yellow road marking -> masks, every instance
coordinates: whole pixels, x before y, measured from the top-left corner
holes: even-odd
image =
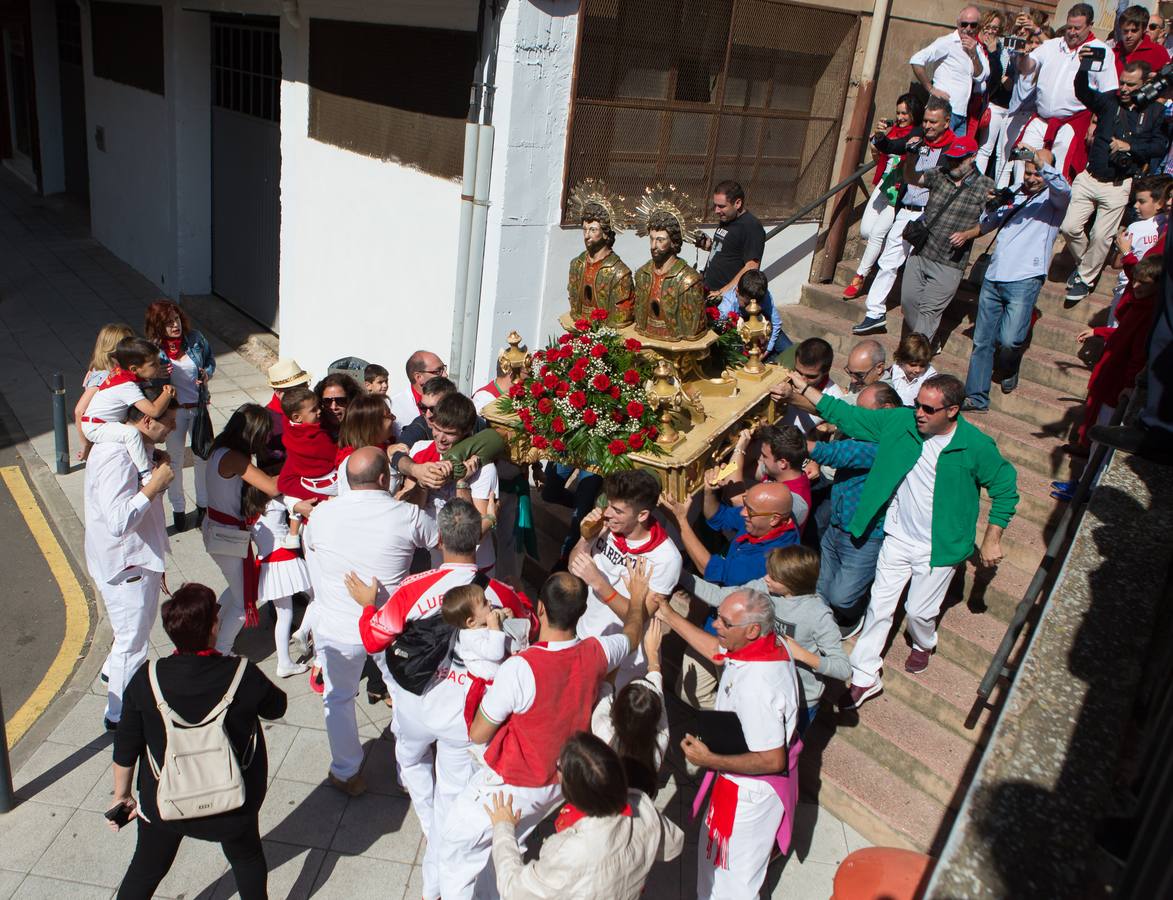
[[[53,576],[63,597],[65,610],[65,635],[54,660],[43,678],[27,700],[6,723],[8,746],[13,746],[44,711],[70,676],[82,650],[89,629],[90,619],[86,597],[62,549],[37,503],[21,469],[17,466],[0,467],[0,473]]]

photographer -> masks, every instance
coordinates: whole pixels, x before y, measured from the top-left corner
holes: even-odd
[[[1030,327],[1032,314],[1047,272],[1058,231],[1071,199],[1071,187],[1054,166],[1054,156],[1048,151],[1019,146],[1014,156],[1025,161],[1024,177],[1019,190],[1008,189],[997,194],[980,219],[981,233],[1000,230],[980,291],[973,342],[965,388],[964,412],[987,412],[996,348],[1000,347],[1001,390],[1008,394],[1016,387],[1020,360]]]
[[[1088,152],[1088,166],[1073,180],[1071,202],[1061,228],[1068,250],[1079,265],[1068,281],[1066,299],[1069,306],[1080,302],[1091,292],[1101,272],[1130,195],[1133,176],[1141,172],[1146,161],[1162,152],[1165,142],[1162,126],[1163,108],[1158,104],[1137,106],[1134,97],[1151,72],[1145,62],[1128,62],[1120,76],[1118,91],[1096,91],[1089,86],[1090,51],[1085,47],[1079,52],[1084,63],[1074,77],[1075,96],[1096,116],[1094,136]],[[1089,238],[1084,232],[1094,213],[1095,219]]]

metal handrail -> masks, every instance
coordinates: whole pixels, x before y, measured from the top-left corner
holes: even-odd
[[[829,189],[817,198],[806,205],[766,233],[765,240],[769,240],[804,217],[816,208],[822,205],[852,184],[876,166],[876,162],[871,160],[844,179]]]
[[[1075,492],[1063,514],[1031,581],[1017,607],[1004,636],[977,690],[977,695],[965,722],[966,730],[974,729],[982,710],[988,707],[989,698],[1001,677],[1010,680],[1012,676],[1007,663],[1035,606],[1053,566],[1069,537],[1073,525],[1082,512],[1093,485],[1111,448],[1103,444],[1097,444],[1081,476]],[[1111,421],[1111,425],[1119,425],[1129,404],[1121,403]]]

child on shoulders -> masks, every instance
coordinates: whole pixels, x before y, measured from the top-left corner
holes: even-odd
[[[931,362],[933,354],[929,339],[923,334],[911,333],[903,337],[894,354],[894,362],[889,371],[888,379],[900,397],[904,406],[910,406],[914,403],[922,384],[937,373]]]

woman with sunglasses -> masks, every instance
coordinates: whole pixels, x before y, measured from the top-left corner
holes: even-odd
[[[362,392],[361,386],[351,377],[343,373],[336,372],[328,375],[319,381],[314,390],[319,402],[321,427],[336,441],[348,407]]]
[[[976,161],[976,168],[980,174],[987,174],[997,180],[1003,164],[1003,149],[1006,139],[1010,116],[1009,108],[1013,86],[1011,56],[1002,41],[1004,22],[1001,12],[989,11],[983,18],[979,39],[989,59],[990,73],[982,99],[986,108],[979,113],[979,149]],[[992,157],[994,161],[994,172],[987,171]]]

